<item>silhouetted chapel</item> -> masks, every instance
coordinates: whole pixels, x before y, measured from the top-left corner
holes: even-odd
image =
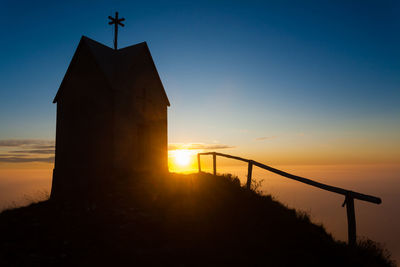
[[[170,104],[146,42],[116,50],[83,36],[81,39],[53,102],[57,104],[56,149],[51,198],[63,198],[78,194],[85,194],[106,185],[109,180],[132,176],[132,174],[153,171],[167,171],[167,108]]]

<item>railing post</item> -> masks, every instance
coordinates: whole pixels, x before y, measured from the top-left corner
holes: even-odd
[[[247,182],[246,187],[249,191],[251,188],[251,184],[252,174],[253,162],[251,159],[248,163],[248,169]]]
[[[356,245],[356,221],[355,216],[354,199],[350,192],[346,196],[345,202],[347,214],[348,228],[348,243],[351,247]]]
[[[216,169],[216,154],[214,151],[213,156],[213,174],[216,175],[217,174]]]
[[[198,171],[200,174],[201,170],[201,166],[200,155],[198,152],[197,156],[198,166]]]

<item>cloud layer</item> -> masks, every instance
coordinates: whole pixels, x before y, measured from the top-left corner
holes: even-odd
[[[4,140],[0,140],[0,147],[12,147],[29,146],[40,147],[44,146],[49,147],[54,147],[54,140],[34,139],[2,139]]]
[[[54,161],[54,156],[50,157],[15,157],[0,156],[0,162],[9,163],[19,163],[36,162],[53,163]]]
[[[0,163],[21,163],[36,162],[53,163],[55,150],[54,140],[32,139],[6,139],[4,140],[0,140]],[[223,144],[188,143],[171,143],[167,146],[169,150],[187,149],[190,150],[217,150],[224,149],[233,148],[235,147]]]
[[[55,151],[54,140],[34,139],[4,139],[0,141],[0,162],[7,163],[22,163],[35,162],[54,163],[54,155]]]
[[[258,141],[262,141],[265,140],[274,139],[277,137],[275,136],[267,136],[265,137],[259,137],[254,140]]]
[[[195,143],[170,143],[168,147],[169,150],[185,149],[192,150],[214,150],[223,149],[234,148],[234,146],[231,146],[223,144],[213,144]]]

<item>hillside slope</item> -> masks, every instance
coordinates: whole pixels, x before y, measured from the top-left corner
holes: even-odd
[[[186,266],[223,265],[301,266],[391,266],[390,261],[382,255],[382,251],[370,245],[351,249],[343,243],[334,241],[322,227],[310,223],[308,217],[297,213],[270,198],[242,188],[238,180],[227,177],[199,174],[185,175],[171,174],[166,177],[136,177],[119,182],[98,198],[88,202],[78,201],[81,196],[70,196],[77,200],[75,203],[63,204],[47,201],[16,209],[5,211],[0,214],[0,266],[89,266],[162,265]]]

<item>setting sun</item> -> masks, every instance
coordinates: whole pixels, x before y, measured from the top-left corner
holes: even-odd
[[[173,172],[184,173],[191,173],[197,171],[197,162],[195,159],[197,153],[200,152],[199,150],[182,148],[176,148],[178,149],[169,150],[168,155],[169,153],[168,159],[169,157],[168,161],[169,171]]]
[[[174,154],[174,160],[177,165],[181,166],[185,166],[189,165],[189,164],[191,160],[191,155],[192,153],[188,150],[183,149],[181,150],[176,150]]]

